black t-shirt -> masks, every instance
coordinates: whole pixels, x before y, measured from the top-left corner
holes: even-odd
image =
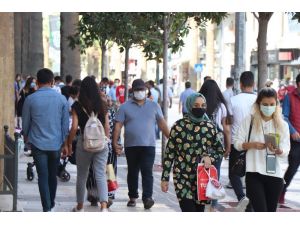
[[[68,86],[66,85],[62,87],[61,90],[61,94],[65,96],[68,101],[69,95],[70,97],[69,93],[71,86]]]
[[[78,117],[78,122],[81,132],[82,134],[84,130],[84,128],[87,122],[89,117],[87,115],[83,110],[81,104],[77,101],[75,101],[72,106],[72,109],[75,110],[76,113]],[[104,128],[105,126],[105,115],[100,115],[100,113],[98,113],[98,117]]]

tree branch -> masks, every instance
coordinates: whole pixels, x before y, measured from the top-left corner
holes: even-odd
[[[258,15],[254,12],[252,12],[252,13],[257,20],[259,21],[259,19]]]

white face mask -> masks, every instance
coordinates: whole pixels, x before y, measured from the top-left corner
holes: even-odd
[[[146,92],[144,91],[134,91],[134,96],[136,100],[144,100],[146,96]]]

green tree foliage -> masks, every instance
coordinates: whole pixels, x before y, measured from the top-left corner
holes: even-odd
[[[168,47],[172,53],[178,52],[184,45],[184,37],[189,33],[190,27],[187,22],[189,18],[194,18],[199,28],[204,28],[207,22],[210,20],[214,23],[219,24],[227,15],[227,13],[221,13],[213,12],[215,13],[203,12],[204,13],[199,12],[195,13],[191,12],[188,13],[184,12],[176,12],[174,13],[143,13],[143,16],[149,24],[146,25],[146,29],[144,35],[144,41],[142,45],[144,49],[143,51],[148,60],[154,60],[161,61],[163,54],[163,38],[164,26],[163,19],[166,14],[168,14],[170,19],[168,24],[166,28],[169,30],[169,34]]]

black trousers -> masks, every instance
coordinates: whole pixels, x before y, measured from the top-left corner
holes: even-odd
[[[283,192],[286,192],[287,188],[290,184],[293,178],[297,171],[300,164],[300,142],[296,142],[292,140],[291,141],[291,148],[288,157],[288,161],[289,165],[286,172],[285,171],[284,179],[286,183],[284,186]]]
[[[181,199],[183,200],[179,201],[180,209],[181,207],[182,212],[204,212],[205,208],[205,205],[196,204],[196,202],[194,200],[190,199]]]
[[[264,175],[258,173],[250,172],[246,172],[246,187],[247,197],[249,198],[253,208],[254,212],[276,212],[277,206],[278,201],[283,187],[283,179],[281,178]]]
[[[143,193],[142,194],[142,200],[145,200],[147,198],[151,198],[153,193],[153,168],[155,156],[155,147],[149,146],[137,146],[133,147],[125,147],[125,153],[127,161],[128,170],[127,179],[128,187],[129,193],[128,191],[129,198],[139,198],[138,189],[139,172],[141,172],[142,182]]]

